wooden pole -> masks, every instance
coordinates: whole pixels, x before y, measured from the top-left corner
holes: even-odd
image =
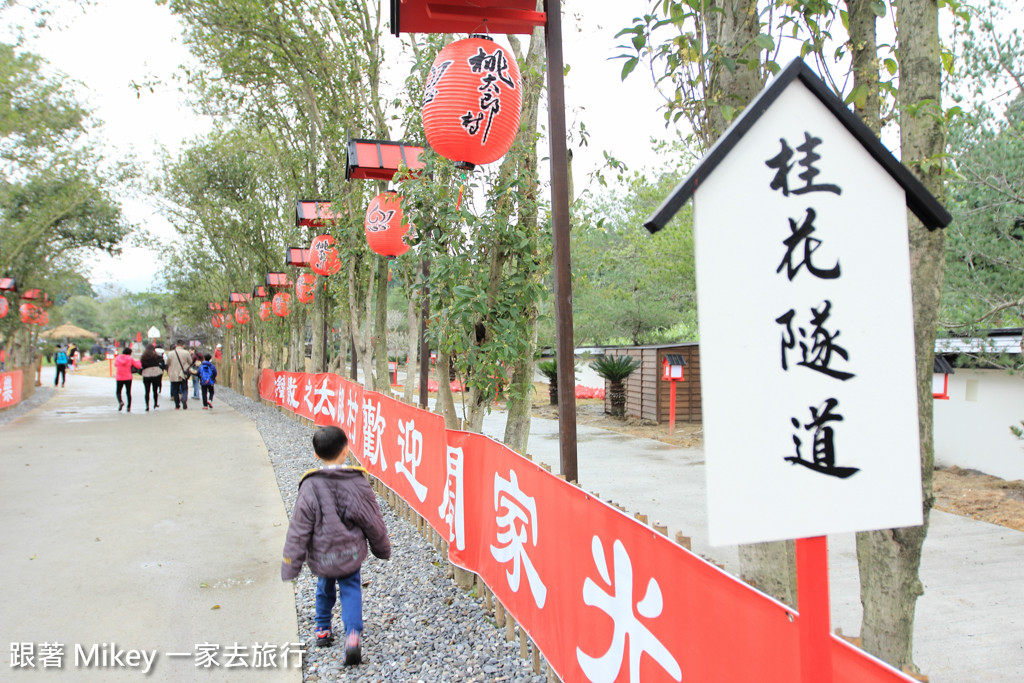
[[[551,181],[554,284],[558,386],[562,389],[559,393],[559,434],[561,473],[570,481],[578,481],[575,388],[575,369],[572,307],[570,232],[568,183],[561,17],[561,0],[545,0],[548,97]]]
[[[676,380],[670,380],[670,414],[671,414],[668,433],[669,435],[673,435],[676,418]]]

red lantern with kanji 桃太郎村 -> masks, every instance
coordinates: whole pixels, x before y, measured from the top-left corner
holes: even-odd
[[[324,234],[313,238],[310,247],[310,261],[309,266],[315,273],[325,276],[333,275],[340,271],[341,264],[337,249],[334,245],[335,241],[331,235]]]
[[[451,43],[441,50],[431,67],[425,87],[422,114],[424,129],[430,147],[439,154],[456,162],[457,167],[468,169],[495,161],[507,152],[518,132],[522,105],[522,89],[519,69],[511,52],[485,36],[473,35],[468,38]]]
[[[249,312],[247,308],[243,306],[236,307],[234,314],[235,320],[239,325],[243,325],[247,323],[251,320]]]
[[[365,221],[365,232],[370,249],[378,254],[389,257],[395,257],[403,254],[408,251],[409,247],[403,239],[409,228],[408,224],[403,225],[403,212],[401,206],[402,199],[397,193],[387,192],[378,195],[372,199],[367,209]]]
[[[0,319],[5,318],[9,311],[9,303],[5,297],[0,296]]]
[[[287,317],[290,313],[290,301],[291,297],[289,293],[285,292],[277,292],[272,299],[272,310],[274,314],[279,317]]]
[[[259,318],[263,321],[268,321],[272,313],[273,305],[271,301],[264,301],[260,303],[259,314]]]
[[[302,273],[296,277],[295,286],[296,297],[300,303],[311,303],[315,297],[316,276],[311,273]]]

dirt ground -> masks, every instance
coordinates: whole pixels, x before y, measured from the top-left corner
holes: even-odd
[[[934,473],[935,507],[940,510],[1007,527],[1024,532],[1024,480],[1008,481],[973,470],[954,468],[937,468]],[[645,438],[655,439],[684,448],[701,446],[703,442],[702,424],[677,423],[672,435],[668,435],[668,425],[659,425],[635,418],[618,419],[604,414],[604,401],[597,399],[577,400],[577,424],[592,426]],[[557,407],[549,405],[547,384],[537,382],[532,414],[537,417],[557,419]]]

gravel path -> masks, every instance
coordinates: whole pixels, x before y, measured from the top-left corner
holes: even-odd
[[[40,387],[36,387],[31,397],[15,406],[6,410],[0,411],[0,425],[9,423],[46,402],[54,396],[56,389],[52,386],[45,385]]]
[[[430,683],[442,681],[543,683],[547,676],[534,674],[529,662],[520,658],[518,642],[506,642],[503,631],[498,629],[485,613],[481,600],[457,588],[447,576],[447,560],[422,538],[411,524],[397,516],[384,501],[379,499],[393,547],[391,561],[383,562],[370,555],[362,569],[364,614],[363,665],[348,668],[343,665],[344,650],[337,636],[333,647],[319,648],[311,646],[304,660],[304,681],[375,681],[401,683]],[[266,444],[289,516],[297,494],[297,484],[303,472],[316,465],[311,446],[312,427],[307,427],[273,409],[219,386],[216,397],[255,422]],[[312,642],[315,578],[305,568],[295,584],[299,636],[305,643]],[[335,629],[340,628],[340,617],[336,606]]]

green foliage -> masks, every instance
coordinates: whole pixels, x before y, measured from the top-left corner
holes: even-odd
[[[551,359],[538,362],[537,367],[538,371],[550,382],[557,383],[557,360],[553,358]]]
[[[635,370],[640,366],[640,362],[629,355],[623,356],[604,356],[592,362],[589,366],[602,377],[610,382],[622,382]]]
[[[1012,10],[992,1],[980,8],[962,37],[961,58],[956,73],[958,86],[953,94],[966,113],[952,121],[949,139],[949,157],[955,172],[949,187],[949,205],[955,221],[947,228],[947,257],[940,325],[949,329],[1024,325],[1024,181],[1019,170],[1024,167],[1024,45],[1024,37],[1019,30],[1005,30]]]
[[[660,203],[685,173],[679,165],[684,156],[679,147],[663,149],[665,164],[660,177],[638,172],[619,174],[625,189],[606,191],[578,209],[573,245],[574,330],[577,343],[607,344],[622,340],[635,344],[697,338],[692,213],[690,206],[685,207],[665,229],[651,236],[642,226],[643,221]]]
[[[0,43],[0,146],[0,273],[16,277],[21,288],[41,288],[59,301],[66,300],[65,286],[78,287],[82,280],[81,258],[95,249],[116,255],[130,230],[115,199],[116,187],[132,178],[132,168],[105,160],[90,134],[92,125],[88,110],[79,104],[64,78],[47,70],[44,60],[13,45]],[[0,338],[10,336],[19,326],[17,315],[0,320]]]
[[[1019,423],[1023,426],[1020,427],[1013,425],[1009,427],[1012,433],[1019,439],[1024,439],[1024,429],[1021,428],[1024,427],[1024,419]]]

